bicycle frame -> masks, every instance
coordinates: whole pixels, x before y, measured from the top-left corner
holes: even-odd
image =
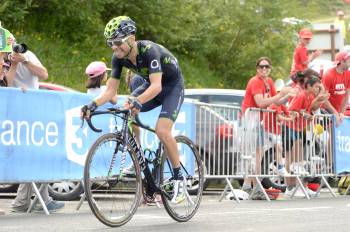
[[[90,118],[86,119],[87,122],[90,128],[96,132],[102,132],[102,130],[95,128],[91,122],[91,117],[95,115],[104,114],[111,114],[115,117],[119,117],[123,120],[122,127],[120,131],[115,131],[122,134],[123,142],[123,156],[127,151],[127,144],[129,144],[135,152],[137,161],[145,177],[146,183],[153,193],[160,192],[159,184],[160,183],[156,184],[152,176],[150,169],[147,164],[143,150],[140,144],[136,142],[135,134],[133,133],[131,125],[135,125],[152,132],[155,133],[154,129],[146,125],[142,124],[138,117],[136,117],[136,121],[132,120],[131,115],[131,111],[127,109],[122,110],[113,108],[108,108],[108,111],[96,111],[92,113]],[[110,170],[112,170],[114,164],[115,156],[112,159]],[[161,154],[162,149],[160,142],[157,151]],[[119,149],[116,147],[116,151]],[[114,156],[117,154],[115,152]]]

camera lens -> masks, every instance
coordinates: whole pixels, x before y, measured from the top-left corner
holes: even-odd
[[[13,51],[17,53],[25,53],[28,49],[27,50],[27,45],[25,44],[14,44],[12,48]]]

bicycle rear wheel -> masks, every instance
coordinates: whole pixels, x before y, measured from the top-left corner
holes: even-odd
[[[140,203],[141,191],[141,178],[139,165],[136,161],[134,153],[129,146],[126,153],[123,157],[123,147],[121,137],[113,133],[109,133],[98,138],[89,151],[85,164],[84,173],[84,189],[90,208],[99,221],[108,226],[113,227],[121,226],[129,221],[136,211]],[[122,175],[122,169],[132,165],[135,167],[135,176],[131,176],[127,177]]]
[[[190,220],[196,212],[200,204],[203,190],[203,169],[201,160],[197,149],[191,140],[184,136],[175,137],[180,156],[181,164],[181,170],[186,184],[185,191],[185,200],[179,204],[175,204],[171,202],[173,191],[172,181],[173,173],[172,167],[165,150],[163,149],[160,180],[161,186],[161,194],[164,206],[169,215],[176,221],[183,222]],[[191,191],[195,193],[191,195],[187,192],[195,189],[198,191]]]

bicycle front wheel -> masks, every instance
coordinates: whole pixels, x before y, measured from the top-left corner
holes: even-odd
[[[176,221],[183,222],[190,220],[196,212],[200,204],[203,190],[203,166],[197,149],[194,143],[188,138],[184,136],[175,137],[180,156],[181,165],[181,169],[184,179],[184,191],[185,199],[183,202],[175,204],[171,202],[173,195],[173,173],[172,166],[167,156],[165,149],[163,149],[161,168],[161,175],[160,179],[161,187],[161,194],[164,206],[169,215]],[[189,192],[195,193],[190,196]]]
[[[109,133],[98,138],[89,151],[85,164],[84,173],[84,184],[85,194],[91,209],[95,216],[103,223],[108,226],[113,227],[121,226],[126,223],[131,219],[140,203],[141,191],[141,178],[139,165],[136,161],[134,153],[130,146],[124,155],[123,152],[122,138],[118,135],[113,133]],[[122,172],[123,168],[134,167],[135,174],[126,176]]]

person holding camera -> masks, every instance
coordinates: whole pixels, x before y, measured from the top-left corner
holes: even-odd
[[[34,53],[28,50],[26,44],[13,44],[13,52],[10,54],[9,59],[11,62],[11,66],[9,72],[7,76],[8,84],[10,86],[28,89],[39,89],[39,80],[46,80],[48,77],[48,73],[45,67],[41,63]]]
[[[39,89],[39,80],[45,80],[48,78],[48,74],[47,70],[41,63],[34,53],[28,50],[26,44],[16,44],[13,36],[10,40],[13,50],[9,57],[11,65],[6,77],[8,82],[8,86],[17,87],[24,89]],[[17,191],[17,195],[15,199],[12,204],[12,212],[27,212],[30,205],[31,199],[33,192],[33,187],[29,182],[24,184],[20,184]],[[48,189],[48,185],[46,183],[41,192],[41,195],[45,203],[48,210],[52,212],[64,207],[64,203],[60,202],[56,202],[49,197]],[[35,208],[40,211],[43,209],[40,207]]]

